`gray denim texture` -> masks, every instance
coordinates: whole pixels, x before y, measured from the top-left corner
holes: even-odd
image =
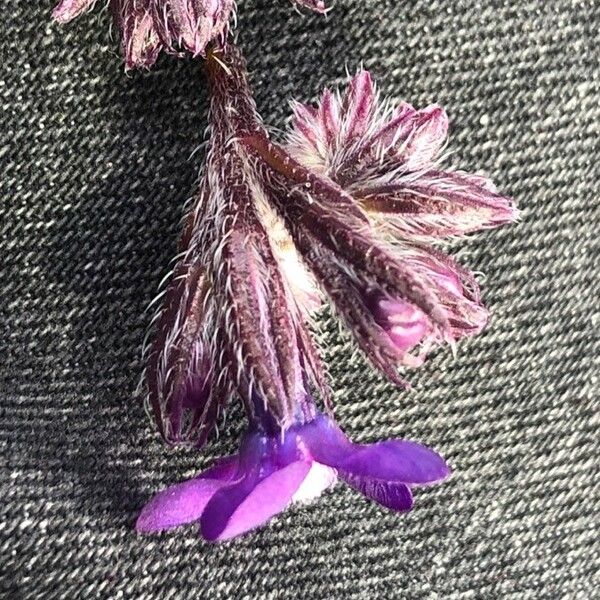
[[[337,420],[355,440],[372,441],[394,436],[420,440],[445,454],[455,471],[449,483],[416,492],[415,510],[406,516],[390,513],[340,485],[309,506],[294,506],[261,530],[224,545],[207,545],[192,526],[154,537],[139,537],[131,530],[139,509],[156,491],[195,473],[217,456],[234,449],[244,422],[240,409],[232,407],[218,437],[202,452],[168,449],[160,442],[135,391],[143,367],[139,352],[152,315],[145,311],[174,255],[182,206],[194,191],[201,155],[208,104],[201,64],[162,57],[153,71],[125,76],[103,7],[65,28],[49,23],[50,1],[9,0],[2,18],[0,89],[0,597],[11,599],[250,599],[591,598],[600,595],[599,503],[600,249],[600,53],[600,4],[595,0],[454,1],[338,0],[328,18],[297,14],[285,0],[239,0],[239,41],[247,58],[260,112],[269,124],[284,128],[290,98],[313,101],[323,87],[340,85],[362,63],[372,71],[383,94],[415,104],[440,103],[450,112],[452,163],[490,175],[502,190],[518,199],[522,214],[519,224],[453,244],[458,260],[479,273],[492,320],[484,335],[460,345],[455,359],[447,348],[436,353],[422,369],[408,374],[414,388],[406,393],[386,383],[366,365],[336,324],[323,317],[321,339],[335,390]]]

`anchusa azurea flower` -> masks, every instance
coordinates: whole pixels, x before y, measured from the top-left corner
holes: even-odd
[[[293,502],[311,499],[340,480],[391,511],[406,511],[412,507],[412,487],[442,481],[450,470],[439,454],[413,441],[391,440],[370,444],[352,444],[332,418],[329,385],[309,328],[312,310],[327,298],[370,362],[392,381],[402,385],[405,367],[419,367],[433,348],[479,333],[488,320],[475,277],[440,249],[439,241],[511,222],[517,214],[514,205],[485,178],[440,166],[449,123],[445,111],[436,105],[418,111],[410,105],[381,102],[368,71],[359,71],[342,94],[325,90],[317,106],[293,103],[293,124],[283,144],[274,142],[257,114],[240,52],[227,38],[235,0],[107,0],[120,36],[126,68],[153,66],[162,50],[177,56],[205,57],[211,90],[210,145],[198,192],[186,218],[178,257],[157,318],[146,371],[148,406],[166,443],[203,447],[230,397],[241,397],[249,423],[238,451],[192,479],[164,490],[145,506],[136,524],[139,532],[152,532],[196,522],[207,541],[227,540],[262,525]],[[97,0],[61,0],[52,15],[63,24],[89,10]],[[295,4],[324,14],[324,0],[291,0]]]
[[[411,487],[443,480],[450,472],[440,455],[414,442],[392,440],[363,446],[350,442],[330,416],[320,413],[313,398],[320,396],[329,406],[329,388],[309,331],[310,310],[323,292],[373,364],[394,381],[401,383],[400,367],[420,365],[430,347],[477,333],[487,319],[474,277],[429,242],[506,222],[514,218],[514,207],[483,178],[441,169],[435,161],[446,137],[447,118],[437,106],[419,112],[406,104],[395,110],[380,109],[369,73],[359,72],[343,97],[326,91],[318,108],[295,105],[295,125],[286,145],[274,144],[256,113],[240,53],[230,43],[224,49],[208,53],[207,68],[212,89],[210,146],[198,196],[187,217],[179,258],[160,314],[147,372],[149,402],[163,437],[169,442],[202,446],[213,427],[218,413],[233,394],[241,396],[250,424],[237,454],[220,460],[210,470],[160,493],[143,509],[136,527],[146,533],[197,521],[206,540],[225,540],[259,526],[294,502],[316,496],[339,478],[369,498],[395,511],[409,510],[412,505]]]
[[[144,533],[164,530],[184,524],[198,522],[202,536],[211,541],[226,540],[258,527],[293,503],[312,499],[340,479],[370,499],[394,511],[409,511],[413,502],[411,486],[435,483],[448,476],[449,468],[440,456],[422,445],[410,441],[392,440],[371,444],[353,444],[330,417],[317,412],[308,398],[298,400],[309,412],[282,431],[270,429],[270,417],[257,421],[244,437],[237,454],[219,460],[214,466],[188,481],[173,486],[158,494],[144,508],[137,521],[137,530]]]
[[[126,68],[151,67],[162,50],[178,55],[189,53],[194,56],[204,55],[208,45],[212,42],[222,43],[226,38],[230,21],[235,10],[235,0],[109,0],[108,4],[121,35],[121,42]],[[53,17],[61,23],[66,23],[92,8],[97,0],[61,0],[54,10]],[[294,4],[308,8],[317,12],[325,13],[325,4],[320,0],[291,0]]]

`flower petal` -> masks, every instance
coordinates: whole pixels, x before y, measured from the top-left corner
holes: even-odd
[[[392,482],[401,482],[409,484],[425,484],[442,480],[450,474],[450,469],[442,457],[428,448],[415,442],[400,440],[390,440],[373,444],[355,444],[350,441],[336,424],[328,417],[321,415],[302,429],[301,438],[305,441],[314,460],[337,469],[350,475]]]
[[[376,321],[386,332],[398,350],[401,357],[420,343],[430,330],[430,322],[426,315],[417,307],[401,299],[392,299],[384,297],[380,297],[373,302],[373,312]]]
[[[358,491],[366,497],[394,511],[408,511],[412,508],[413,502],[412,494],[409,487],[405,483],[391,482],[386,482],[366,477],[359,477],[343,472],[339,472],[339,476],[350,486]]]
[[[411,484],[421,484],[430,483],[444,479],[450,474],[450,470],[442,457],[428,448],[418,443],[402,440],[390,440],[369,445],[355,445],[355,451],[346,459],[341,467],[344,470],[356,475],[362,475],[389,481],[400,481]]]
[[[214,465],[196,476],[196,478],[209,479],[215,479],[227,481],[231,481],[235,479],[239,463],[239,458],[236,454],[231,456],[223,457],[217,460]]]
[[[260,480],[257,469],[242,480],[218,491],[207,504],[200,521],[202,536],[209,541],[218,541],[230,539],[262,525],[289,505],[294,495],[306,477],[312,464],[305,461],[295,461],[280,469],[276,470]]]
[[[307,503],[317,498],[327,489],[335,485],[338,478],[337,471],[329,467],[318,462],[313,461],[306,477],[295,493],[292,499],[293,503]]]
[[[140,533],[146,533],[162,531],[198,520],[201,516],[207,504],[213,495],[224,486],[229,485],[237,471],[237,456],[222,459],[214,466],[193,479],[184,482],[170,487],[156,495],[142,510],[136,522],[136,530]]]
[[[443,458],[432,450],[418,443],[402,440],[389,440],[369,445],[355,445],[355,451],[343,462],[342,469],[356,475],[362,475],[389,481],[400,481],[411,484],[421,484],[430,483],[444,479],[450,474],[450,470]]]

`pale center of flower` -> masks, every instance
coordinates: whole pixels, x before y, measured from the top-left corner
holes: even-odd
[[[320,496],[322,492],[331,487],[337,482],[337,474],[336,470],[332,468],[317,462],[313,462],[307,475],[300,486],[292,497],[292,502],[306,503],[311,501]]]

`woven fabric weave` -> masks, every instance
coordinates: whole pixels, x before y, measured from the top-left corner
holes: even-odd
[[[211,599],[591,598],[600,593],[600,483],[599,474],[600,280],[600,168],[600,4],[594,0],[452,1],[338,0],[329,18],[296,14],[284,0],[239,0],[239,42],[247,57],[260,111],[269,124],[284,127],[289,99],[314,100],[324,85],[340,85],[363,61],[385,94],[421,106],[434,101],[448,108],[452,126],[452,160],[467,170],[485,172],[519,202],[523,217],[517,225],[478,235],[456,245],[458,259],[485,274],[481,287],[494,317],[484,335],[460,345],[457,358],[442,350],[410,376],[414,389],[403,393],[372,373],[331,320],[324,316],[320,336],[335,388],[338,421],[355,440],[410,437],[437,449],[450,460],[455,472],[448,484],[417,492],[415,511],[406,515],[391,514],[340,485],[311,505],[293,507],[262,530],[227,545],[208,546],[189,528],[154,537],[139,537],[131,530],[139,509],[155,491],[191,475],[234,446],[244,418],[235,406],[216,439],[201,453],[163,447],[146,416],[136,388],[143,366],[139,354],[152,315],[145,311],[174,254],[182,206],[193,190],[202,152],[207,106],[204,75],[199,64],[162,57],[153,72],[125,75],[102,9],[64,28],[49,23],[50,1],[9,0],[3,19],[0,85],[0,266],[0,597],[14,599]]]

